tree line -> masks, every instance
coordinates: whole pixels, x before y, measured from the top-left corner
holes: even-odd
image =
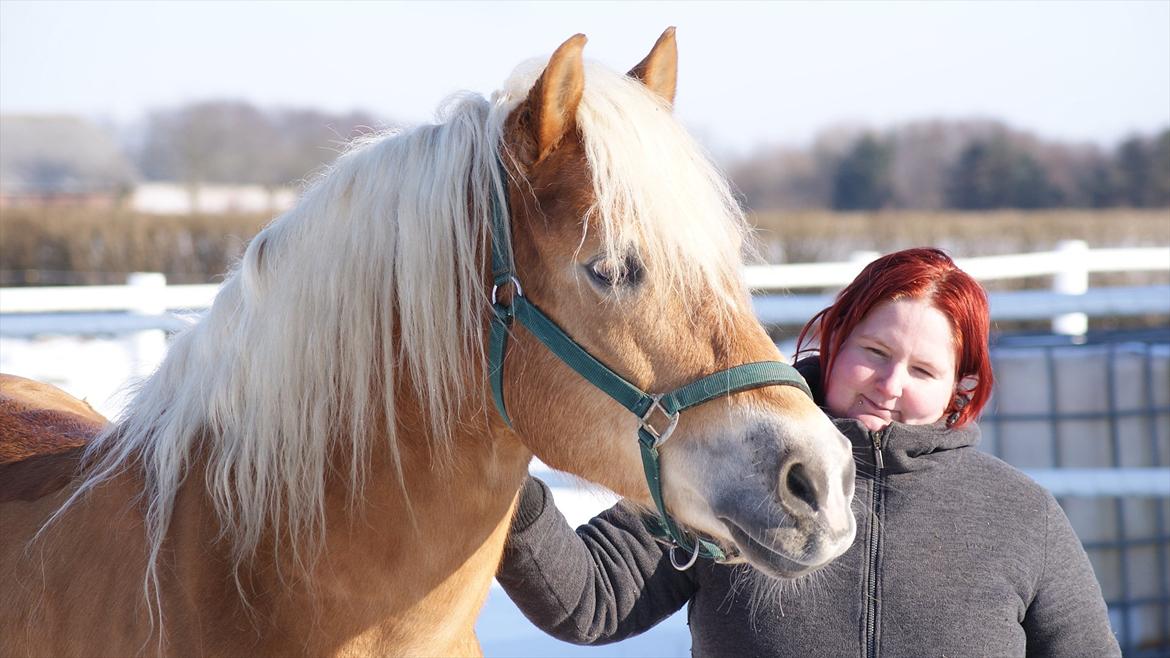
[[[995,121],[918,121],[879,131],[838,128],[821,133],[808,149],[769,148],[727,164],[728,172],[746,208],[757,211],[795,208],[965,210],[1134,207],[1170,207],[1170,127],[1155,135],[1130,137],[1112,149],[1047,141]],[[389,122],[365,112],[335,114],[309,109],[261,109],[242,101],[211,101],[154,111],[148,115],[129,151],[144,179],[181,181],[193,187],[206,183],[248,183],[274,187],[295,184],[333,160],[351,138],[390,126]]]
[[[885,131],[833,130],[821,134],[808,149],[772,148],[731,164],[728,173],[739,189],[744,205],[755,210],[806,208],[830,208],[838,210],[878,210],[882,209],[967,210],[1130,207],[1145,208],[1170,206],[1170,127],[1152,136],[1133,135],[1111,149],[1046,141],[994,121],[925,121],[905,124]]]
[[[367,112],[332,113],[311,109],[262,109],[241,101],[206,101],[150,112],[129,145],[132,159],[144,179],[179,181],[191,186],[213,183],[257,184],[270,188],[295,184],[335,159],[353,138],[388,127],[388,123]]]

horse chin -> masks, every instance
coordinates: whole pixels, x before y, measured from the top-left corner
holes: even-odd
[[[776,538],[770,542],[759,541],[751,531],[743,528],[730,518],[720,517],[731,537],[736,555],[734,562],[744,561],[765,575],[779,579],[795,579],[816,571],[837,557],[837,552],[827,552],[821,549],[823,543],[793,528],[787,528],[767,531]]]

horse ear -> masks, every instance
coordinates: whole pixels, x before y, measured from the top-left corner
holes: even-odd
[[[652,91],[662,98],[669,106],[673,106],[677,82],[677,48],[675,36],[676,28],[672,26],[667,28],[659,38],[648,55],[629,72],[629,76],[639,80]]]
[[[575,34],[555,50],[543,72],[529,93],[526,102],[530,109],[537,146],[535,164],[543,160],[575,126],[575,117],[584,90],[584,71],[582,51],[587,39],[583,34]]]

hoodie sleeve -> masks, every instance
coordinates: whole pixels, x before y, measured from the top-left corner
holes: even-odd
[[[667,550],[647,530],[639,512],[622,501],[573,531],[552,502],[551,493],[545,483],[531,477],[524,483],[497,579],[525,616],[542,630],[559,639],[576,644],[607,644],[644,632],[681,608],[693,596],[696,586],[688,572],[679,572],[671,566]]]
[[[1032,656],[1121,656],[1120,648],[1111,628],[1101,590],[1085,551],[1060,506],[1051,495],[1047,495],[1047,512],[1044,562],[1034,598],[1028,608],[1023,624],[1027,639],[1027,655]]]

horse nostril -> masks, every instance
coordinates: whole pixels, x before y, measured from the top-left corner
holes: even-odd
[[[789,468],[785,481],[785,485],[789,493],[810,506],[813,511],[818,511],[819,505],[814,487],[803,464],[797,463]]]

